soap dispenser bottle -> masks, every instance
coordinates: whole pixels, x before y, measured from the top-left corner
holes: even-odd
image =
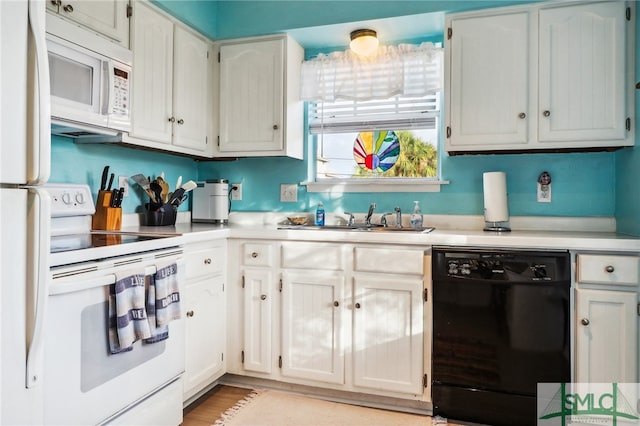
[[[324,226],[325,224],[325,211],[322,202],[319,202],[316,210],[315,217],[315,225],[318,226]]]
[[[423,216],[420,209],[419,202],[420,201],[414,201],[414,207],[412,215],[411,213],[410,223],[412,228],[415,229],[421,229],[423,226]]]

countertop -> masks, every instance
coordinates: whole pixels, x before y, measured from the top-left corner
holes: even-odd
[[[379,232],[339,230],[278,229],[278,224],[260,223],[232,223],[228,225],[221,225],[185,222],[170,226],[151,227],[147,226],[131,226],[122,228],[122,232],[158,233],[167,235],[182,235],[185,243],[195,242],[221,238],[284,240],[293,241],[320,241],[342,243],[348,242],[354,243],[396,244],[434,246],[450,246],[547,249],[622,252],[640,252],[640,238],[609,232],[559,231],[515,230],[508,232],[489,232],[480,230],[436,229],[428,233],[398,232]]]

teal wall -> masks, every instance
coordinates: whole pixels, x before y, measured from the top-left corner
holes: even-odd
[[[197,167],[194,161],[188,158],[105,144],[78,144],[68,138],[52,136],[52,171],[49,182],[54,183],[68,182],[88,184],[92,191],[94,202],[100,186],[102,171],[107,164],[110,168],[109,172],[115,174],[113,188],[118,185],[118,176],[130,176],[140,173],[146,176],[156,177],[164,170],[165,178],[173,190],[178,176],[183,176],[183,181],[196,180]],[[130,189],[129,196],[124,198],[122,207],[124,213],[142,212],[144,204],[148,202],[148,196],[141,188],[130,180]],[[180,210],[188,210],[188,204],[182,204]]]
[[[482,214],[482,172],[500,170],[507,173],[511,215],[578,216],[616,216],[620,232],[640,235],[640,191],[636,190],[640,177],[640,152],[631,148],[611,153],[497,155],[442,157],[442,177],[452,183],[443,186],[441,193],[387,193],[330,195],[307,192],[302,185],[299,190],[297,203],[280,203],[279,198],[280,183],[297,183],[307,180],[309,166],[306,161],[283,158],[255,158],[224,162],[215,161],[198,163],[182,157],[107,145],[79,145],[62,138],[53,138],[53,182],[87,182],[96,192],[103,166],[109,163],[117,175],[147,174],[154,176],[164,170],[169,182],[173,183],[179,174],[188,179],[226,178],[233,182],[243,182],[243,200],[233,202],[233,211],[272,211],[313,210],[317,201],[323,201],[329,211],[365,211],[370,202],[377,202],[379,211],[387,211],[397,204],[405,211],[411,208],[413,200],[420,200],[425,212],[437,214]],[[270,33],[307,26],[320,25],[442,10],[459,10],[486,7],[506,3],[499,1],[396,1],[392,2],[362,1],[319,2],[315,1],[224,1],[220,2],[159,0],[163,7],[197,26],[203,32],[221,38]],[[536,179],[543,170],[551,172],[553,203],[547,204],[535,202]],[[136,211],[146,201],[141,191],[137,189],[124,203],[124,213]]]

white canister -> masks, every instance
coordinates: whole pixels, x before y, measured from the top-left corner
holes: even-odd
[[[211,179],[203,182],[197,182],[197,187],[193,190],[192,207],[192,222],[223,223],[228,223],[229,213],[229,181],[226,179]]]

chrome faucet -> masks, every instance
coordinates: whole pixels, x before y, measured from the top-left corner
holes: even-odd
[[[394,214],[392,213],[384,213],[381,217],[381,225],[386,228],[387,226],[388,228],[388,222],[386,218],[386,216]]]
[[[371,226],[371,218],[373,214],[375,207],[376,209],[376,205],[375,203],[371,203],[366,217],[365,220],[365,225],[369,226],[370,224]]]
[[[396,215],[396,228],[402,228],[402,215],[400,207],[396,207],[395,206],[394,211]]]
[[[355,219],[353,214],[349,212],[345,211],[344,214],[349,215],[349,217],[348,221],[347,226],[353,226],[355,223]]]

